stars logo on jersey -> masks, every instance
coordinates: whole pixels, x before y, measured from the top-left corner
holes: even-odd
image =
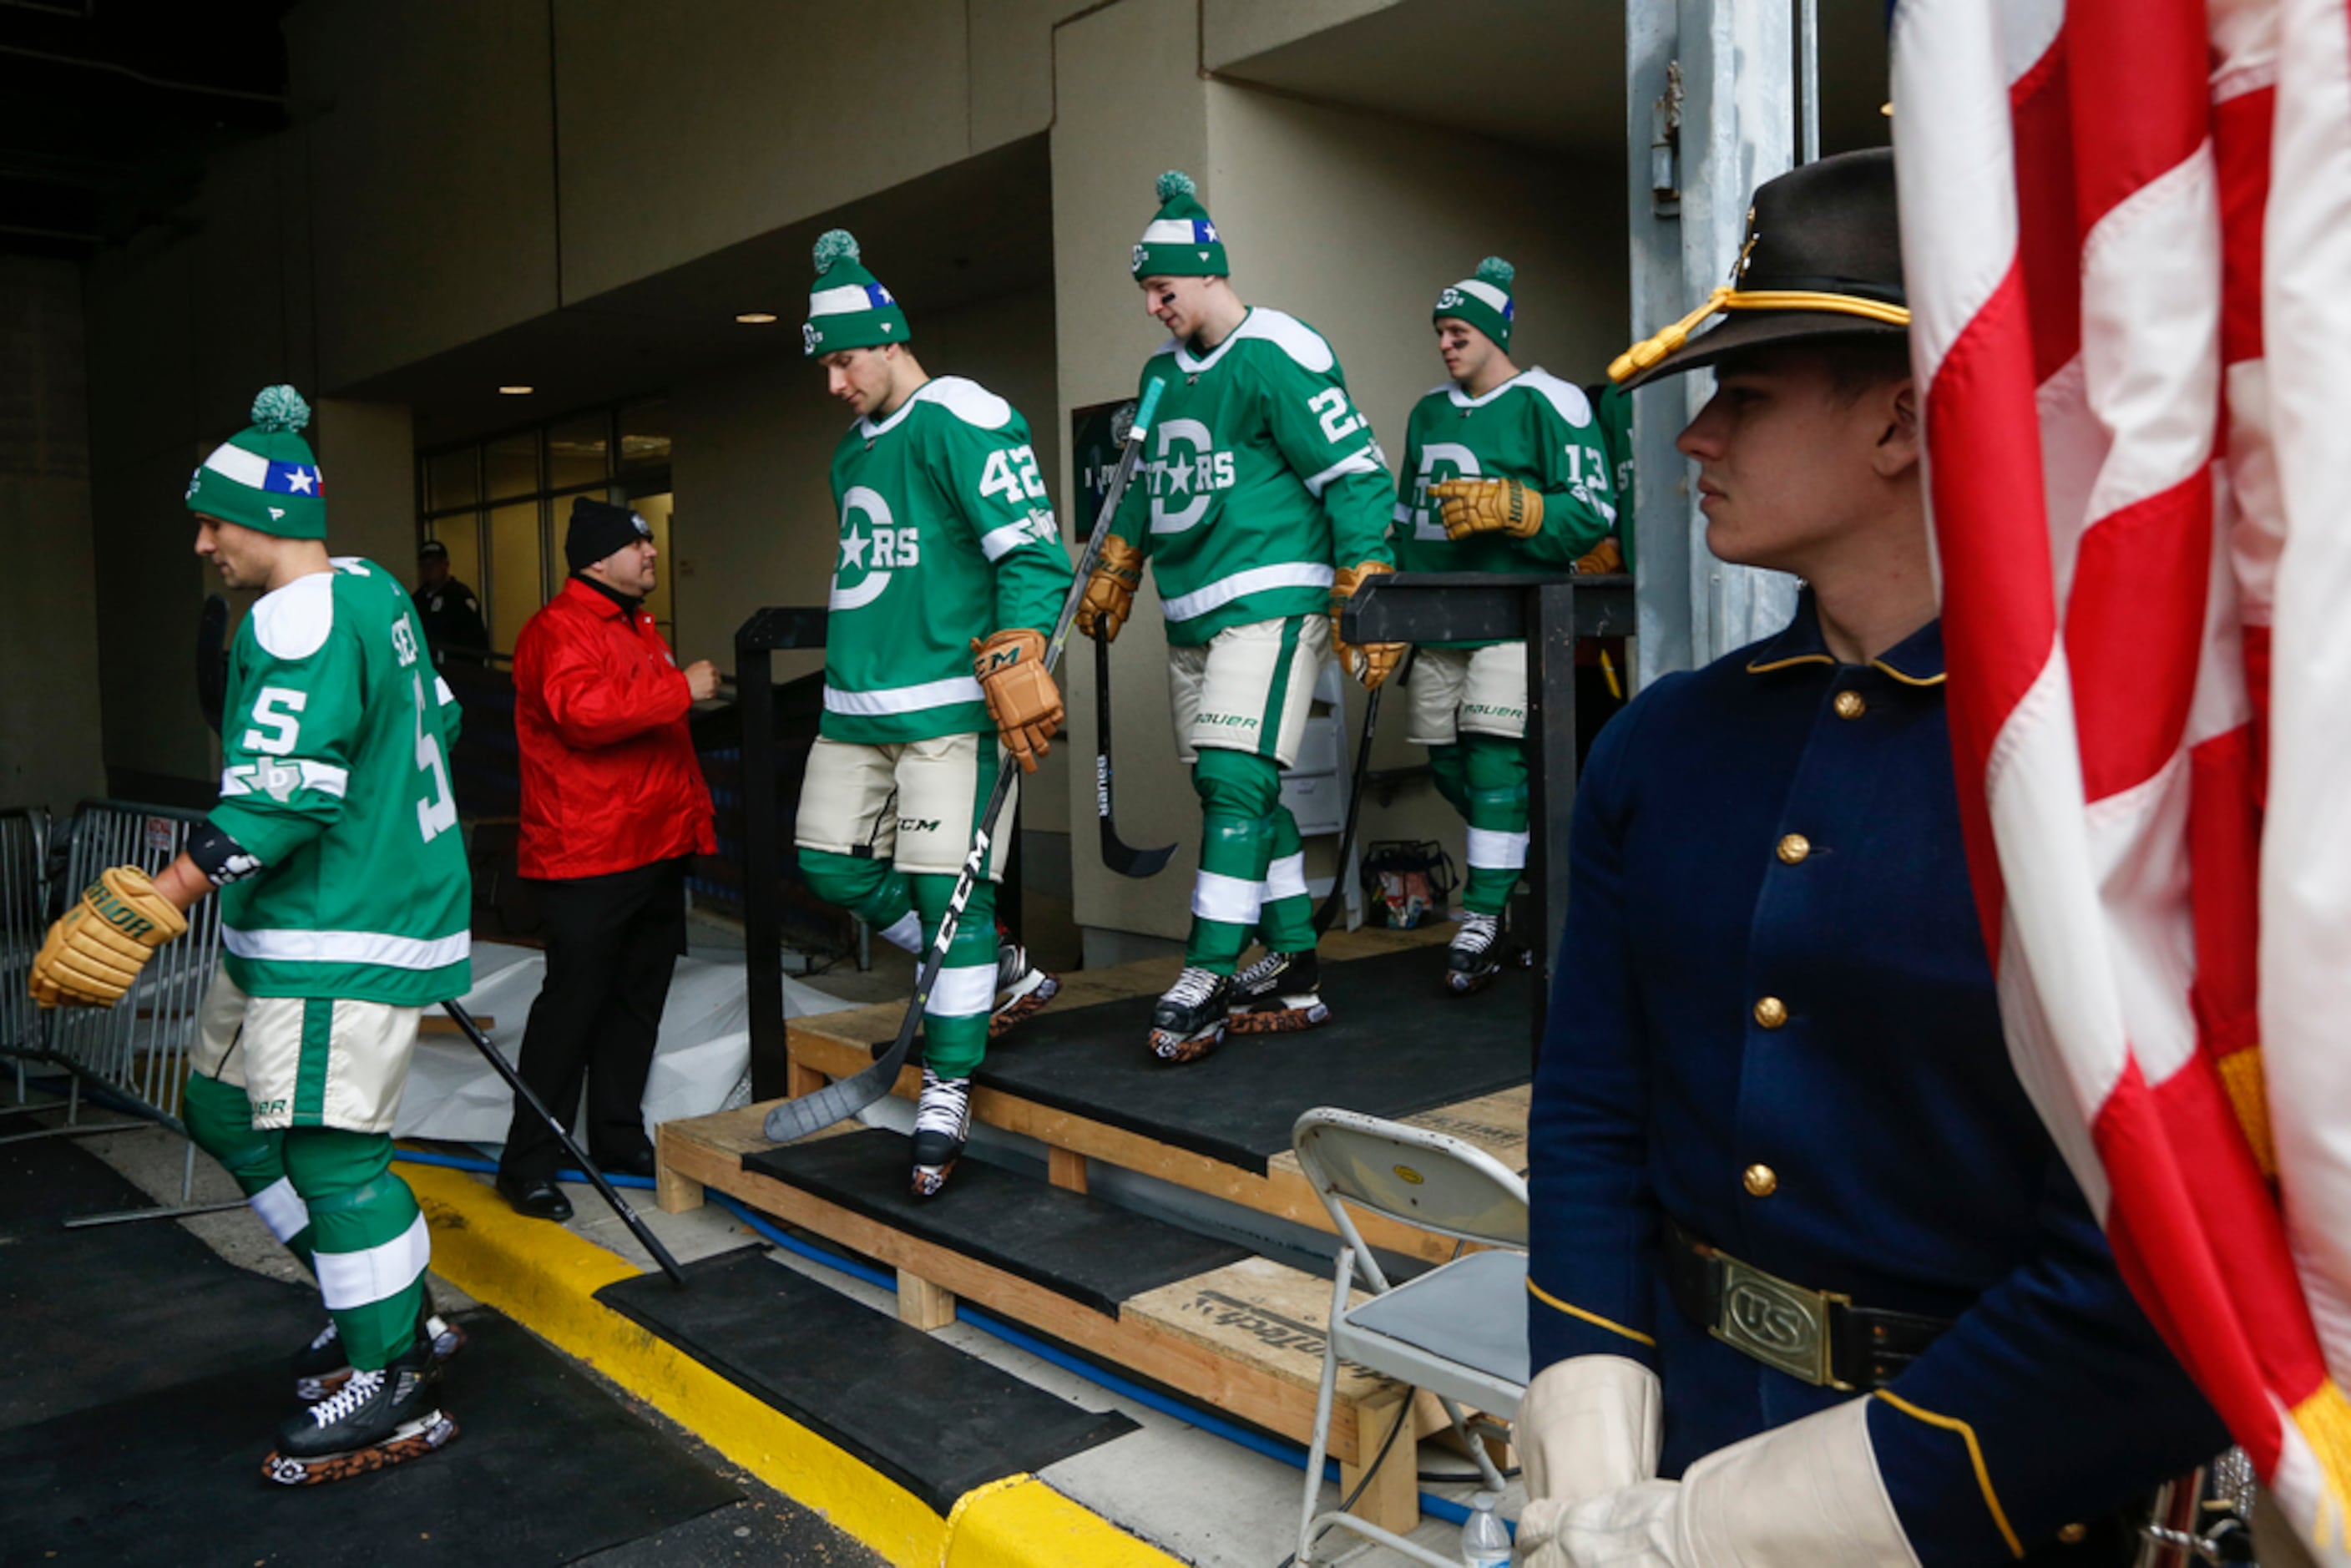
[[[1236,461],[1234,453],[1216,449],[1210,431],[1203,422],[1186,417],[1164,420],[1155,428],[1155,452],[1149,465],[1150,528],[1155,534],[1179,533],[1193,528],[1206,517],[1218,492],[1231,488],[1236,482]]]
[[[857,609],[875,601],[889,589],[895,570],[917,567],[920,560],[920,534],[914,527],[898,525],[884,497],[868,486],[853,486],[843,496],[839,555],[829,598],[829,609],[837,612]]]

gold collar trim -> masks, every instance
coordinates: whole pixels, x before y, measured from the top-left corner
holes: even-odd
[[[1743,290],[1728,285],[1716,287],[1704,304],[1679,321],[1630,348],[1609,364],[1608,374],[1612,382],[1622,382],[1648,369],[1684,346],[1692,332],[1718,313],[1738,310],[1800,310],[1845,314],[1907,329],[1911,317],[1907,308],[1855,296],[1810,290]]]

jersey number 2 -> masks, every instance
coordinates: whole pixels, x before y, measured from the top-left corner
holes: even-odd
[[[417,815],[422,839],[427,843],[457,822],[457,814],[445,765],[437,737],[429,734],[425,726],[425,699],[420,673],[411,674],[415,701],[415,752],[417,767],[429,775],[428,796],[417,803]]]
[[[1308,400],[1308,406],[1318,413],[1320,424],[1326,440],[1335,444],[1364,426],[1364,420],[1350,408],[1345,392],[1339,387],[1327,387]]]

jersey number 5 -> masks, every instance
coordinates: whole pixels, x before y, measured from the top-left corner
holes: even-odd
[[[457,813],[438,737],[427,732],[425,700],[420,671],[411,673],[415,703],[415,754],[418,769],[428,774],[428,794],[416,806],[420,832],[426,843],[457,823]]]

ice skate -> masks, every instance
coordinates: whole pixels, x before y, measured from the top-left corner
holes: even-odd
[[[1447,950],[1445,981],[1448,995],[1466,996],[1486,988],[1501,970],[1503,956],[1499,915],[1489,914],[1465,913],[1459,916],[1458,926]]]
[[[438,1404],[433,1343],[421,1340],[382,1369],[353,1371],[335,1394],[289,1418],[281,1428],[277,1447],[264,1463],[265,1478],[280,1485],[296,1486],[336,1480],[399,1464],[447,1445],[458,1429]]]
[[[1287,1033],[1327,1023],[1331,1012],[1319,995],[1319,959],[1313,949],[1294,953],[1268,952],[1235,977],[1228,1004],[1228,1030],[1236,1034]]]
[[[1023,945],[1005,940],[998,946],[997,998],[989,1020],[989,1038],[992,1041],[1045,1007],[1059,992],[1059,977],[1031,964]]]
[[[968,1077],[946,1079],[925,1068],[913,1141],[912,1190],[916,1197],[933,1197],[944,1188],[968,1140],[971,1122],[971,1081]]]
[[[324,1328],[293,1359],[296,1397],[307,1404],[325,1399],[340,1390],[352,1372],[343,1350],[337,1325],[330,1317]],[[438,1367],[464,1348],[467,1338],[462,1327],[436,1313],[428,1295],[419,1312],[417,1340],[432,1346],[434,1364]]]
[[[1180,1064],[1200,1060],[1214,1051],[1221,1042],[1228,1025],[1228,1005],[1234,987],[1232,977],[1214,975],[1204,969],[1186,967],[1155,1007],[1150,1031],[1150,1046],[1154,1056],[1163,1062]]]

